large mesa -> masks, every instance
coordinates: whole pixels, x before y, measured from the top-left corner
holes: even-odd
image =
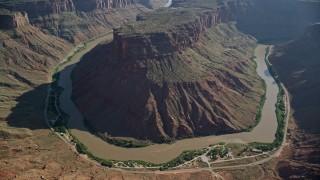
[[[201,8],[190,9],[176,8],[174,9],[163,9],[137,16],[138,21],[121,27],[115,30],[113,42],[99,46],[86,56],[74,73],[73,80],[73,94],[75,102],[92,128],[107,137],[127,137],[158,142],[165,142],[188,137],[239,132],[254,126],[260,98],[263,93],[261,82],[256,73],[254,63],[250,60],[255,44],[255,40],[237,31],[233,23],[226,23],[232,20],[232,14],[229,10],[224,8],[205,10]]]

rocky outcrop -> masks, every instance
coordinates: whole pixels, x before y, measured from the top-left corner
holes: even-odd
[[[14,13],[13,16],[13,27],[18,28],[22,27],[29,24],[29,21],[28,16],[26,12],[17,12],[19,13]]]
[[[29,20],[28,16],[26,12],[13,12],[13,13],[2,15],[0,15],[0,28],[6,29],[19,28],[20,28],[26,25],[29,25]]]
[[[55,0],[57,1],[52,1],[50,5],[52,9],[52,13],[53,13],[70,12],[75,11],[75,7],[72,0]]]
[[[202,14],[201,17],[202,26],[204,26],[207,28],[211,28],[218,24],[219,23],[225,23],[236,19],[234,18],[232,18],[231,13],[232,12],[225,8],[218,8],[218,9],[210,11],[207,12]]]
[[[187,11],[183,9],[163,9],[156,12],[140,15],[141,20],[133,24],[124,26],[114,31],[114,42],[101,46],[87,56],[87,60],[81,64],[74,74],[74,94],[75,102],[93,128],[102,134],[109,136],[133,137],[139,139],[146,139],[158,142],[170,141],[187,137],[238,132],[254,124],[261,93],[260,81],[254,72],[254,64],[249,58],[255,45],[254,40],[240,33],[232,25],[217,25],[228,20],[222,10],[201,10]],[[222,53],[220,47],[227,50]],[[166,21],[169,16],[171,21]]]
[[[112,8],[113,4],[113,0],[96,0],[95,10],[96,9],[111,8]]]

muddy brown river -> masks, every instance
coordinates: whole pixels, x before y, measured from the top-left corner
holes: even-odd
[[[98,44],[103,41],[112,39],[112,35],[111,35],[101,37],[87,44],[86,49],[74,55],[70,62],[60,67],[61,74],[60,75],[59,86],[63,87],[64,91],[60,97],[60,106],[64,112],[70,115],[68,126],[71,130],[71,133],[81,142],[86,145],[93,154],[101,158],[117,160],[141,160],[156,163],[161,163],[169,161],[178,156],[181,152],[185,150],[200,149],[219,142],[225,142],[244,143],[256,141],[261,142],[272,142],[274,139],[277,126],[277,122],[275,112],[275,104],[277,100],[277,94],[279,90],[277,85],[272,77],[269,73],[266,65],[264,61],[267,46],[263,45],[258,45],[255,51],[257,66],[257,73],[265,80],[267,85],[266,100],[265,104],[263,108],[262,117],[260,123],[250,132],[245,132],[233,134],[216,136],[211,136],[195,138],[180,140],[172,144],[157,144],[141,148],[124,148],[115,146],[107,143],[89,132],[89,130],[83,125],[83,117],[81,113],[77,108],[71,99],[72,88],[71,73],[83,55],[89,51]]]

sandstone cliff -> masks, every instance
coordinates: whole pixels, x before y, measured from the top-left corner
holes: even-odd
[[[113,42],[98,48],[87,56],[87,60],[81,63],[74,74],[74,92],[75,102],[91,125],[101,133],[107,136],[123,136],[162,142],[194,136],[239,132],[255,124],[255,117],[261,94],[261,82],[255,73],[254,64],[249,58],[255,45],[255,41],[237,31],[233,25],[217,24],[231,20],[223,10],[195,10],[191,12],[183,9],[164,9],[153,13],[148,13],[140,17],[142,20],[115,30]],[[170,21],[166,18],[170,16]]]
[[[57,1],[52,1],[50,5],[51,5],[52,10],[52,14],[53,13],[70,12],[75,11],[75,7],[72,0],[55,0]]]
[[[18,28],[22,27],[26,25],[29,25],[29,20],[28,16],[26,12],[14,12],[12,13],[0,15],[0,28],[7,29]]]

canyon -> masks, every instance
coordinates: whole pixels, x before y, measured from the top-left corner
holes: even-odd
[[[60,0],[53,1],[43,0],[37,0],[35,1],[18,1],[14,3],[9,1],[7,1],[0,3],[0,9],[6,9],[11,13],[4,13],[5,17],[2,21],[6,23],[0,23],[0,28],[9,29],[12,27],[12,23],[18,24],[21,20],[21,19],[14,18],[14,14],[21,12],[26,15],[25,18],[31,25],[41,29],[45,33],[65,39],[73,44],[77,44],[88,39],[98,36],[104,32],[112,30],[112,27],[118,26],[129,21],[134,20],[136,14],[146,11],[150,11],[142,4],[146,4],[151,8],[150,2],[152,4],[153,0],[149,1],[142,1],[142,2],[131,0],[133,1],[125,0],[104,1]],[[159,7],[156,3],[154,7]],[[13,22],[10,24],[7,22]]]
[[[319,21],[319,3],[312,1],[234,0],[230,1],[212,0],[173,0],[171,8],[149,12],[164,6],[166,0],[38,0],[14,0],[0,0],[0,174],[0,178],[7,179],[62,178],[127,179],[212,179],[218,177],[209,171],[201,170],[194,172],[157,172],[146,174],[118,171],[101,167],[76,154],[48,128],[43,119],[44,101],[48,85],[52,80],[51,76],[56,67],[75,46],[90,39],[113,31],[114,39],[111,43],[103,42],[86,55],[73,74],[74,101],[92,127],[105,137],[114,137],[161,142],[181,141],[185,138],[237,132],[252,128],[256,123],[257,108],[262,96],[261,80],[255,73],[255,64],[250,59],[257,42],[272,43],[297,38],[293,41],[275,46],[274,53],[270,58],[281,80],[288,89],[291,95],[294,112],[289,125],[287,145],[281,155],[264,164],[251,167],[214,171],[226,179],[291,178],[319,178],[319,157],[318,131],[315,127],[318,123],[318,80],[318,76],[319,28],[316,24],[308,28],[304,35],[300,36],[309,23]],[[165,20],[170,19],[175,25]]]
[[[226,38],[226,35],[211,31],[220,23],[226,23],[233,20],[232,12],[224,8],[210,10],[196,9],[183,9],[164,9],[139,15],[137,22],[123,26],[114,30],[114,39],[112,43],[100,46],[86,57],[86,61],[80,64],[74,74],[74,100],[89,124],[101,134],[108,137],[127,137],[156,142],[168,142],[188,137],[239,132],[254,126],[258,112],[258,105],[263,94],[262,81],[256,76],[254,63],[250,59],[256,42],[251,38],[241,34],[231,27],[224,29],[231,37],[245,43],[247,47],[240,50],[240,44],[232,45],[216,37],[219,35]],[[219,49],[223,47],[227,49],[222,53]],[[103,59],[97,57],[108,57]],[[167,17],[171,17],[169,22]]]
[[[5,119],[11,112],[11,108],[18,104],[16,99],[20,94],[31,90],[37,86],[43,84],[50,82],[51,78],[50,75],[60,61],[78,42],[88,40],[93,37],[112,30],[112,27],[118,24],[135,19],[135,15],[144,11],[149,11],[141,5],[131,5],[121,8],[112,10],[112,14],[105,13],[110,10],[97,10],[93,9],[89,12],[94,14],[89,19],[89,15],[84,18],[77,15],[76,12],[62,12],[63,11],[69,11],[68,9],[53,11],[49,9],[58,6],[53,3],[67,3],[62,6],[67,7],[72,6],[75,11],[74,3],[71,1],[22,1],[13,3],[10,1],[0,1],[0,7],[1,11],[0,15],[1,51],[1,83],[3,87],[1,90],[3,93],[0,100],[4,102],[0,110],[0,118]],[[99,21],[91,21],[90,19],[103,13],[103,18],[110,23]],[[67,26],[68,30],[59,31],[59,28]],[[35,13],[42,14],[35,19]],[[41,104],[41,98],[34,104]],[[37,71],[36,76],[32,71]],[[54,30],[50,27],[57,27]],[[41,94],[45,95],[45,90]],[[49,33],[47,28],[51,29]],[[32,112],[23,112],[28,114]]]

